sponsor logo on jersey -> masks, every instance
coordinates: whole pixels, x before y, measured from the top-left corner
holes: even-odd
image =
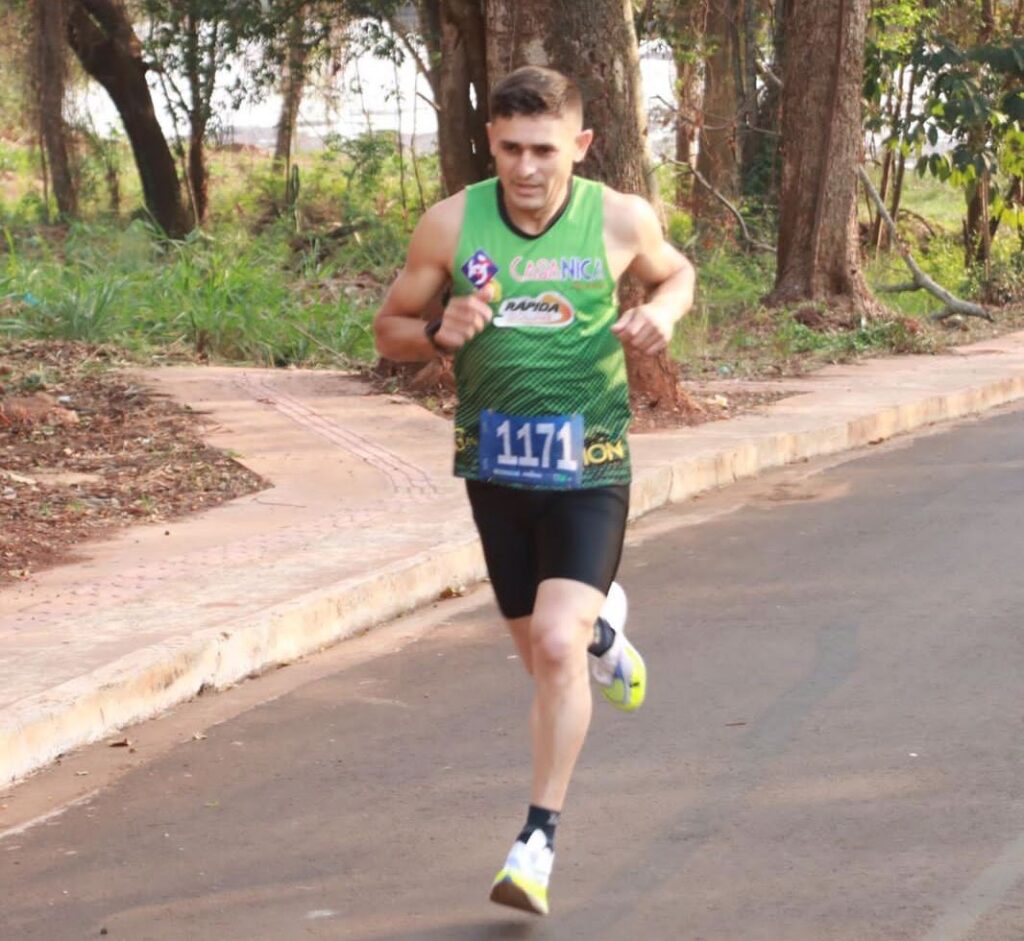
[[[604,263],[600,258],[590,257],[566,257],[526,260],[521,256],[515,256],[509,267],[509,275],[518,282],[533,281],[562,282],[590,282],[605,279]]]
[[[498,272],[499,268],[486,252],[482,249],[476,251],[464,264],[461,269],[463,273],[473,286],[478,290],[482,289]]]
[[[584,467],[599,466],[604,464],[624,461],[626,457],[625,443],[622,439],[615,441],[594,441],[586,444],[584,450]]]
[[[550,291],[535,297],[511,297],[503,301],[493,322],[496,327],[527,327],[562,328],[573,322],[575,315],[574,309],[568,300],[558,293]]]

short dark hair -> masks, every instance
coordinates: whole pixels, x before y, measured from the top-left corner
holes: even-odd
[[[524,66],[513,71],[495,84],[490,97],[490,115],[492,119],[498,117],[553,115],[558,116],[573,112],[582,115],[582,95],[578,86],[572,79],[552,69],[534,66]]]

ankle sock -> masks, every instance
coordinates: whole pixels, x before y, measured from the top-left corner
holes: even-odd
[[[603,618],[599,617],[595,622],[594,629],[594,640],[588,648],[588,653],[600,657],[611,647],[615,639],[616,633],[609,623]]]
[[[556,828],[560,818],[560,812],[554,811],[531,804],[529,805],[527,821],[517,839],[524,843],[528,841],[533,832],[539,829],[545,833],[549,847],[553,848]]]

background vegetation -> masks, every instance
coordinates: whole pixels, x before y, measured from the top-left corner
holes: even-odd
[[[426,75],[440,67],[430,41],[430,16],[446,4],[352,3],[74,3],[63,0],[63,30],[79,10],[101,25],[104,6],[116,6],[127,16],[157,66],[151,88],[175,119],[168,136],[190,222],[177,234],[156,223],[135,152],[122,132],[101,136],[68,102],[92,78],[64,46],[63,33],[42,36],[37,2],[17,0],[3,14],[5,54],[0,61],[0,338],[63,338],[117,345],[142,358],[194,357],[275,364],[368,366],[375,360],[368,324],[419,216],[446,188],[442,154],[415,152],[395,133],[372,130],[348,139],[330,135],[318,153],[294,152],[296,91],[328,81],[350,56],[417,57]],[[949,342],[1019,326],[1024,287],[1024,215],[1020,182],[1024,170],[1022,2],[873,2],[870,6],[864,78],[864,136],[868,170],[896,218],[906,244],[926,273],[961,298],[987,304],[995,323],[958,317],[932,321],[945,305],[924,292],[883,294],[885,314],[851,321],[829,317],[828,305],[763,306],[776,280],[775,255],[751,244],[775,245],[780,167],[778,97],[771,78],[783,70],[782,5],[726,0],[637,3],[637,35],[672,54],[680,77],[676,100],[650,119],[673,130],[677,144],[656,169],[668,233],[700,266],[700,299],[676,338],[672,353],[690,376],[746,376],[795,371],[871,352],[931,352]],[[740,81],[729,120],[737,166],[708,165],[715,144],[686,129],[713,123],[701,106],[724,99],[708,64],[724,49],[713,12],[745,39],[733,54]],[[33,60],[46,40],[65,49],[68,72],[59,123],[68,150],[73,203],[63,208],[44,129],[46,100]],[[235,103],[277,92],[283,102],[277,153],[217,146]],[[860,253],[872,288],[907,280],[907,272],[872,207],[859,199]]]

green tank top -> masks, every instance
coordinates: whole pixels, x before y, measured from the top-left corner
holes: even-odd
[[[469,295],[489,280],[494,286],[492,323],[457,352],[453,363],[459,399],[455,422],[455,475],[514,486],[550,489],[585,488],[629,483],[631,475],[627,433],[630,416],[624,349],[610,329],[618,316],[615,286],[604,247],[603,184],[574,176],[567,205],[550,228],[535,238],[515,231],[502,213],[496,178],[467,187],[463,224],[453,268],[453,295]]]

